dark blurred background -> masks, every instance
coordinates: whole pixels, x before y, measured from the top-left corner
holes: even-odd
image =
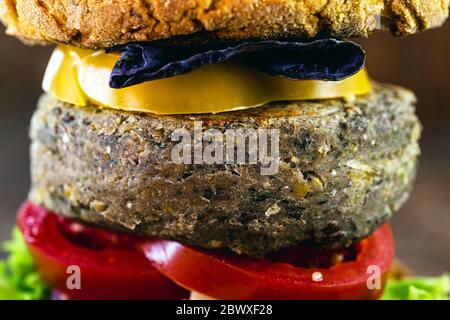
[[[450,77],[450,22],[444,28],[433,30],[405,39],[396,39],[386,32],[379,32],[362,42],[368,53],[368,68],[372,77],[378,81],[398,84],[414,90],[419,98],[418,111],[425,128],[422,144],[423,155],[421,168],[415,189],[410,200],[394,218],[392,222],[397,243],[397,256],[418,274],[437,275],[450,270]],[[0,113],[0,241],[7,239],[14,224],[16,209],[26,197],[29,184],[28,140],[27,135],[28,124],[41,90],[40,85],[47,61],[51,52],[51,47],[26,47],[17,40],[4,35],[4,30],[0,28]]]

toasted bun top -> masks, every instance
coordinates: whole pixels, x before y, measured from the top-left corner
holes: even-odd
[[[378,26],[388,27],[395,35],[407,35],[442,25],[448,16],[450,0],[248,0],[60,0],[0,0],[0,14],[9,34],[30,42],[61,42],[89,48],[108,48],[115,45],[138,41],[147,41],[197,33],[203,31],[207,38],[230,38],[234,39],[251,38],[312,37],[319,33],[341,38],[354,37],[366,37]]]

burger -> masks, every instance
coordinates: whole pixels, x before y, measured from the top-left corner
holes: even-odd
[[[206,0],[12,1],[0,1],[1,17],[9,33],[29,44],[57,44],[44,77],[42,94],[30,125],[31,187],[28,199],[18,211],[17,227],[5,248],[10,254],[0,267],[0,297],[6,299],[254,299],[446,299],[450,284],[449,278],[412,278],[394,261],[394,241],[388,221],[408,198],[417,172],[421,126],[415,112],[415,95],[407,89],[371,81],[365,68],[365,51],[357,44],[343,39],[366,37],[376,28],[389,29],[394,35],[406,36],[443,24],[449,14],[449,0],[374,1]]]

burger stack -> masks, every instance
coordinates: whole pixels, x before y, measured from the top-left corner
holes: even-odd
[[[409,197],[417,170],[421,126],[415,114],[415,94],[403,88],[371,82],[364,66],[365,53],[359,45],[342,39],[367,37],[377,28],[389,29],[396,36],[406,36],[443,24],[449,14],[449,0],[383,1],[234,0],[56,1],[0,1],[1,16],[8,32],[29,44],[57,44],[44,77],[42,95],[30,126],[32,183],[28,201],[19,210],[17,223],[40,279],[55,299],[340,299],[378,299],[393,273],[394,244],[388,221]]]

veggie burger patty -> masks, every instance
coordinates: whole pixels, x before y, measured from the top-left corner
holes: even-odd
[[[332,248],[346,246],[369,235],[392,216],[408,197],[416,172],[421,126],[414,112],[415,97],[409,90],[393,86],[375,84],[372,94],[347,100],[339,99],[302,102],[280,102],[268,104],[260,108],[213,115],[180,115],[168,116],[122,112],[91,105],[83,108],[59,101],[47,94],[42,96],[31,126],[32,188],[30,194],[31,201],[57,213],[91,223],[148,236],[178,241],[205,248],[228,248],[236,252],[258,257],[285,247],[302,244],[310,244]],[[280,160],[278,174],[265,176],[260,174],[260,165],[207,165],[173,164],[170,155],[177,142],[171,140],[171,134],[180,126],[192,132],[195,121],[201,121],[204,129],[280,129]]]

